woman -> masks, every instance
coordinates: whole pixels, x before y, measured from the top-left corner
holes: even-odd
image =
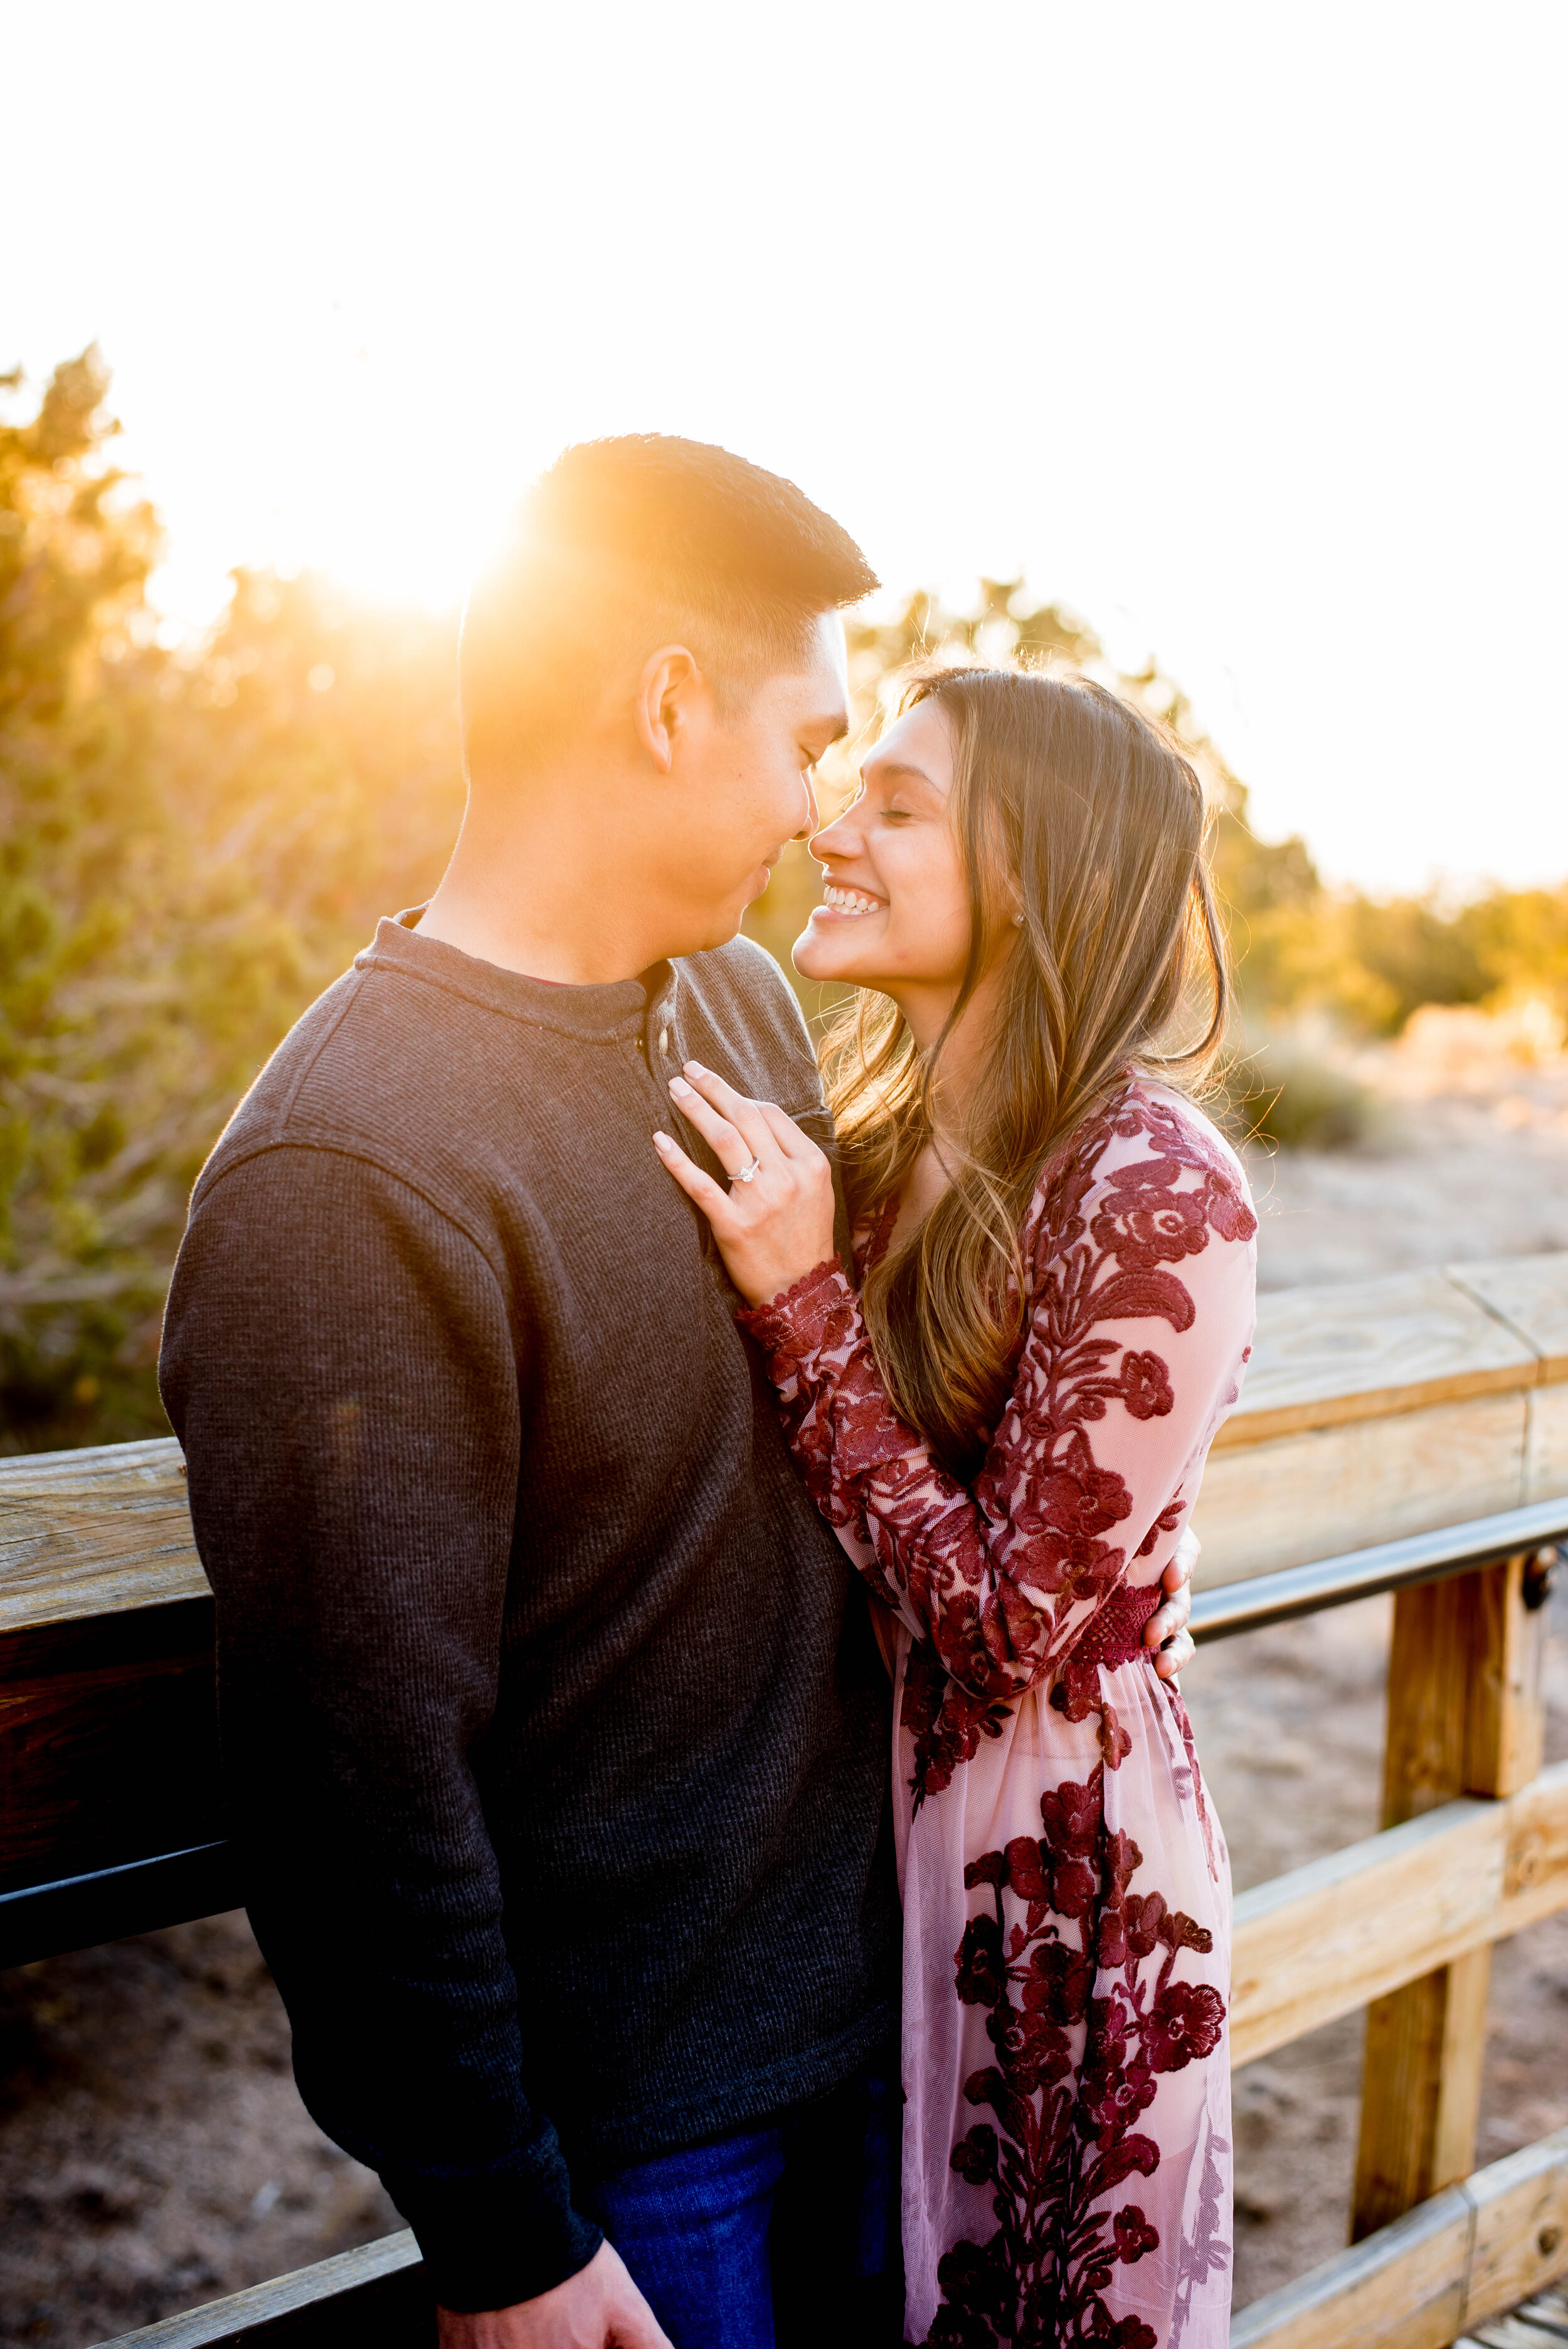
[[[945,2344],[1104,2343],[1120,2349],[1223,2349],[1229,2313],[1228,1865],[1180,1698],[1141,1644],[1218,1424],[1235,1400],[1253,1325],[1255,1225],[1241,1165],[1212,1126],[1167,1080],[1202,1067],[1218,1042],[1229,1000],[1222,947],[1203,859],[1202,795],[1192,770],[1153,724],[1091,682],[966,667],[918,678],[864,769],[860,798],[812,842],[829,885],[794,957],[802,973],[869,989],[830,1057],[830,1092],[855,1223],[859,1297],[835,1256],[830,1163],[786,1117],[692,1065],[676,1103],[732,1179],[727,1192],[665,1135],[663,1161],[708,1217],[776,1384],[799,1463],[850,1557],[897,1619],[895,1788],[904,1907],[904,2230],[908,2337]],[[1212,1012],[1202,1046],[1161,1057],[1202,959]]]

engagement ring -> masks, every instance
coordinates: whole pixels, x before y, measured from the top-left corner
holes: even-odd
[[[753,1158],[748,1164],[736,1172],[730,1178],[732,1182],[749,1183],[759,1170],[761,1164],[760,1159]]]

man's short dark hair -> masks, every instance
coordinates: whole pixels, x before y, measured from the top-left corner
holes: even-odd
[[[792,483],[717,447],[650,433],[570,446],[528,493],[506,551],[472,593],[464,622],[461,668],[465,750],[470,775],[524,771],[563,740],[662,643],[684,643],[704,670],[726,715],[741,706],[765,677],[790,668],[801,657],[820,615],[854,603],[879,585],[860,547]]]

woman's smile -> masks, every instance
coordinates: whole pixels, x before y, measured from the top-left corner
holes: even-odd
[[[830,882],[825,888],[822,904],[813,910],[811,920],[816,922],[820,917],[858,919],[887,909],[887,901],[852,885]]]

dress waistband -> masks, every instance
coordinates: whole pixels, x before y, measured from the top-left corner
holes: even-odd
[[[1072,1651],[1072,1661],[1114,1668],[1135,1660],[1141,1653],[1156,1651],[1144,1650],[1142,1632],[1165,1595],[1159,1582],[1119,1590],[1102,1609]]]

